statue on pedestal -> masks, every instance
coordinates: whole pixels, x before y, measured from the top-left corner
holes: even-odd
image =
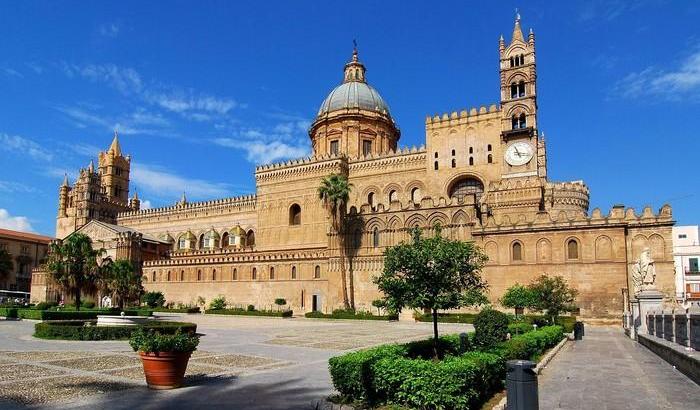
[[[633,283],[635,288],[635,294],[648,290],[656,290],[655,283],[656,276],[655,263],[651,257],[650,248],[645,248],[640,255],[639,259],[632,265],[632,271],[631,269]]]

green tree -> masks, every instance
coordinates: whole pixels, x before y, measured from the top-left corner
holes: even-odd
[[[438,310],[455,308],[486,303],[487,284],[481,275],[481,270],[487,258],[474,243],[447,239],[442,237],[439,226],[436,226],[436,235],[431,238],[422,238],[419,228],[413,229],[413,238],[411,243],[404,243],[387,248],[384,254],[384,269],[381,275],[373,279],[384,294],[388,309],[399,312],[405,307],[432,311],[434,338],[434,353],[438,358]]]
[[[501,299],[501,303],[504,307],[516,309],[515,310],[516,317],[522,314],[524,309],[524,308],[533,306],[533,294],[529,288],[517,283],[516,284],[507,289]]]
[[[152,292],[147,292],[143,295],[142,299],[144,303],[148,306],[153,308],[157,307],[161,307],[165,305],[165,298],[163,293],[159,291],[150,291]]]
[[[14,264],[11,255],[4,249],[0,249],[0,280],[4,280],[8,278],[10,273],[14,268]]]
[[[93,249],[91,240],[88,236],[81,233],[73,233],[62,241],[55,241],[50,244],[46,268],[50,276],[65,292],[74,297],[76,310],[80,310],[81,302],[81,295],[86,292],[91,293],[96,289],[102,270],[97,261],[105,252],[101,249],[97,250]]]
[[[347,211],[347,205],[352,185],[348,181],[346,176],[339,174],[332,174],[322,179],[321,184],[318,189],[319,198],[328,212],[331,219],[331,226],[336,235],[338,248],[340,253],[341,277],[341,282],[343,293],[343,301],[345,309],[354,309],[354,282],[352,274],[350,278],[350,299],[348,296],[348,281],[345,263],[346,256],[345,233],[345,222]]]
[[[569,287],[565,280],[560,276],[549,277],[543,274],[528,286],[528,288],[532,294],[533,302],[531,307],[538,311],[544,311],[546,317],[550,320],[552,324],[556,323],[556,318],[563,312],[573,312],[576,308],[574,303],[578,292],[576,289]]]
[[[381,310],[386,308],[387,304],[387,302],[383,299],[376,299],[372,301],[372,306],[378,309],[378,314],[380,317],[381,313]]]
[[[144,292],[141,275],[134,268],[130,261],[126,260],[117,260],[106,267],[99,281],[104,291],[110,294],[117,299],[118,308],[123,309],[126,303],[132,301],[139,300]]]

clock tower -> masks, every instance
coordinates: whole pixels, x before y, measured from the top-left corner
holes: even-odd
[[[530,30],[527,41],[523,35],[520,23],[520,15],[517,14],[510,44],[506,47],[503,35],[499,40],[501,104],[501,142],[503,155],[502,176],[506,178],[545,176],[544,151],[544,143],[538,139],[537,122],[537,101],[535,43],[534,31]]]

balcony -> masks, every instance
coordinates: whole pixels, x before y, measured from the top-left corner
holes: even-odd
[[[533,127],[525,127],[523,128],[519,128],[508,130],[502,131],[501,135],[503,140],[507,140],[518,137],[532,137],[533,133]]]
[[[696,269],[686,269],[685,271],[685,275],[700,275],[700,270]]]

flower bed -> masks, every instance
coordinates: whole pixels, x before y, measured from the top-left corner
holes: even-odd
[[[460,352],[459,338],[454,335],[440,338],[441,349],[446,355],[442,361],[431,360],[432,341],[428,340],[399,345],[386,345],[350,353],[329,359],[329,367],[334,386],[347,401],[360,402],[370,405],[380,405],[390,403],[415,408],[450,409],[478,409],[495,393],[502,389],[505,376],[505,362],[510,359],[532,359],[542,354],[547,349],[557,344],[563,337],[562,327],[552,326],[514,337],[510,340],[480,351]]]
[[[292,317],[294,311],[290,310],[280,311],[256,310],[234,309],[217,309],[213,310],[206,310],[206,314],[231,315],[237,315],[260,316],[280,317],[287,318]]]
[[[34,337],[45,339],[80,340],[119,340],[128,339],[134,331],[140,328],[147,329],[152,329],[164,334],[173,334],[179,329],[182,333],[195,334],[197,326],[193,323],[161,321],[150,321],[142,326],[95,326],[96,321],[55,321],[53,322],[44,322],[35,324],[35,330]]]
[[[368,312],[356,312],[341,310],[337,310],[330,314],[325,314],[317,311],[315,312],[309,312],[305,314],[305,317],[310,318],[337,319],[344,319],[367,320],[398,320],[398,315],[375,315]]]

